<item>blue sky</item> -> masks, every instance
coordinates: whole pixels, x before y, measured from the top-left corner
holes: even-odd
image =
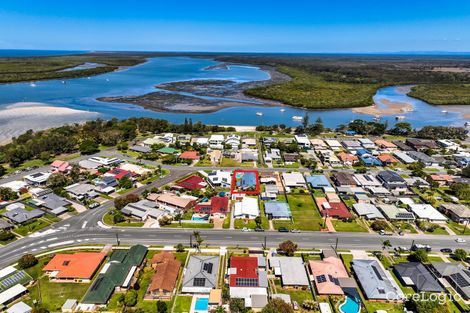
[[[447,51],[470,52],[470,1],[435,0],[381,1],[358,0],[340,1],[294,1],[263,0],[211,1],[202,0],[146,1],[97,0],[91,1],[12,0],[2,2],[0,9],[0,49],[113,50],[182,51],[298,52],[386,52],[409,51]]]

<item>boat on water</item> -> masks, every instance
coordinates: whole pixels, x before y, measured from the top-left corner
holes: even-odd
[[[280,109],[280,112],[285,112],[285,109]]]
[[[381,117],[380,115],[376,115],[373,119],[375,120],[373,121],[380,121]]]
[[[32,87],[36,87],[37,86],[35,82],[31,82],[30,85]]]
[[[263,116],[263,113],[261,112],[256,112],[256,115],[259,116]]]
[[[304,118],[301,116],[292,116],[292,119],[298,121],[302,120]]]
[[[405,116],[396,116],[396,118],[395,116],[396,120],[404,120],[405,118]]]
[[[449,112],[445,110],[442,110],[441,113],[446,114]]]

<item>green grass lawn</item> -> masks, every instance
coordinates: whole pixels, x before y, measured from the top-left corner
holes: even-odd
[[[303,195],[295,194],[297,195],[287,195],[287,200],[289,204],[292,214],[293,222],[289,221],[274,221],[273,223],[275,228],[277,229],[280,227],[286,227],[290,229],[294,229],[315,231],[319,231],[322,227],[323,221],[317,208],[312,198],[309,194]]]
[[[313,296],[311,290],[309,289],[304,290],[300,289],[294,289],[284,288],[281,286],[281,282],[280,279],[275,279],[274,282],[276,293],[289,294],[291,297],[292,302],[293,301],[297,301],[300,305],[301,304],[306,300],[313,300]]]
[[[114,226],[125,227],[141,227],[145,224],[143,222],[139,222],[131,219],[126,218],[126,221],[118,223],[115,224],[113,218],[113,210],[109,210],[103,217],[103,222],[108,225]]]
[[[222,158],[221,163],[220,161],[220,166],[223,167],[241,167],[242,165],[241,163],[233,159],[227,158]]]
[[[223,225],[223,229],[228,229],[230,228],[230,224],[231,214],[230,212],[226,214],[226,218],[224,220]]]
[[[62,306],[67,299],[77,299],[79,300],[83,297],[90,285],[91,284],[71,283],[61,283],[49,282],[49,278],[43,274],[42,269],[44,266],[50,259],[48,256],[43,258],[39,259],[39,263],[35,266],[26,270],[26,271],[32,278],[37,280],[37,283],[29,288],[29,297],[33,300],[38,301],[45,308],[52,312],[60,312]]]
[[[192,296],[177,296],[176,298],[174,307],[173,312],[176,313],[189,312],[192,300]]]
[[[365,303],[364,303],[366,307],[368,312],[375,312],[378,310],[383,310],[387,312],[388,313],[403,313],[403,305],[401,304],[387,303],[377,302],[365,301]]]
[[[168,228],[200,228],[209,229],[214,228],[214,225],[211,223],[181,223],[181,225],[178,223],[171,223],[171,224],[163,226],[163,227]]]
[[[402,222],[394,221],[396,222],[392,222],[392,224],[397,230],[402,231],[405,233],[416,234],[417,232],[416,228],[408,222]]]
[[[234,225],[235,229],[241,229],[245,228],[252,229],[256,228],[256,224],[254,220],[236,219],[235,218]]]
[[[470,225],[465,226],[465,224],[463,224],[457,223],[453,221],[449,221],[448,223],[448,227],[451,229],[458,235],[470,235]],[[465,228],[465,234],[463,232]]]
[[[12,231],[22,236],[25,236],[29,234],[33,233],[42,229],[49,226],[51,224],[42,219],[36,219],[36,220],[26,225],[20,226]]]
[[[14,172],[18,170],[22,170],[27,168],[29,167],[36,166],[41,167],[47,164],[47,162],[37,159],[32,160],[26,161],[19,166],[17,167],[12,168],[5,164],[6,165],[4,165],[7,170],[8,175],[9,174]]]
[[[368,231],[365,227],[361,225],[356,221],[354,220],[350,222],[345,222],[341,220],[332,220],[332,223],[336,231],[343,232],[366,232]]]

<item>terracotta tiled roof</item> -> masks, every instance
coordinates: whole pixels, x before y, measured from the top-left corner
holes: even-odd
[[[93,275],[106,256],[106,253],[86,252],[79,252],[81,253],[67,254],[56,254],[52,260],[43,268],[44,271],[53,272],[58,271],[56,278],[68,278],[91,279]]]
[[[175,259],[174,255],[171,253],[161,253],[156,255],[152,259],[152,263],[154,259],[163,261],[155,265],[155,273],[152,277],[148,290],[151,292],[157,292],[161,290],[163,291],[170,292],[175,288],[176,283],[181,265],[179,261]],[[158,255],[163,254],[162,257]]]
[[[196,151],[186,151],[182,153],[181,153],[179,157],[181,159],[188,159],[192,160],[199,159],[199,153]]]

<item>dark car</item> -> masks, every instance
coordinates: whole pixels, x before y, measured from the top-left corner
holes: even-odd
[[[278,232],[289,232],[289,229],[285,227],[280,227],[279,229],[278,227]]]
[[[264,229],[259,227],[257,227],[253,230],[256,232],[264,232]]]
[[[439,252],[446,253],[452,253],[452,249],[448,248],[444,248],[439,250],[441,251]]]

